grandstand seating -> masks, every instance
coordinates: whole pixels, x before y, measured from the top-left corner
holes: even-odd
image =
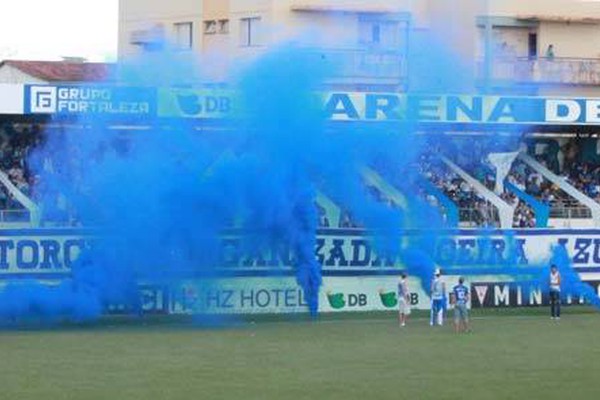
[[[396,174],[384,173],[379,166],[365,167],[363,174],[366,195],[391,207],[406,208],[415,200],[419,205],[436,209],[449,226],[476,227],[502,227],[501,208],[506,206],[512,210],[512,227],[521,228],[544,227],[550,218],[550,226],[565,226],[564,221],[591,221],[600,205],[600,155],[596,153],[597,139],[572,137],[552,139],[527,139],[522,146],[532,158],[521,156],[513,162],[501,193],[494,194],[496,183],[495,169],[487,160],[488,154],[498,148],[498,143],[485,138],[480,140],[469,138],[467,148],[463,139],[446,139],[442,145],[422,153],[418,159]],[[44,130],[34,124],[6,123],[0,127],[0,224],[31,222],[36,209],[32,204],[37,204],[45,211],[42,220],[43,224],[77,224],[76,217],[70,209],[63,193],[53,192],[47,182],[41,182],[35,171],[41,168],[60,174],[64,171],[50,159],[32,161],[32,151],[43,143]],[[326,193],[319,193],[316,203],[318,212],[318,224],[320,228],[339,227],[349,229],[363,228],[363,224],[355,218],[352,212],[328,198]],[[59,151],[69,151],[67,145]],[[60,130],[50,133],[61,135]]]

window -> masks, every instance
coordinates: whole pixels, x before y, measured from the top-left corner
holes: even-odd
[[[178,23],[174,24],[175,30],[175,45],[177,49],[182,50],[187,50],[191,49],[193,44],[192,40],[193,26],[192,22],[186,22],[184,23]]]
[[[359,26],[359,42],[364,45],[373,46],[389,49],[398,49],[400,45],[402,36],[403,28],[398,21],[388,20],[361,19]]]
[[[371,43],[375,43],[379,44],[381,41],[381,25],[379,24],[373,24],[371,28]]]
[[[228,34],[229,32],[229,20],[227,19],[222,19],[218,21],[218,32],[221,34]]]
[[[213,20],[207,20],[209,21],[204,21],[204,34],[213,34],[217,33],[217,21]]]
[[[260,29],[261,17],[252,17],[250,18],[242,18],[240,21],[240,45],[244,47],[256,46],[260,44]]]
[[[229,34],[229,19],[221,19],[219,20],[208,20],[204,21],[204,35],[221,34]]]
[[[130,35],[130,44],[139,46],[145,50],[149,51],[158,50],[162,49],[165,39],[164,25],[163,27],[161,23],[153,26],[146,29],[141,29],[132,31]]]
[[[538,54],[538,40],[537,33],[529,33],[528,38],[528,54],[530,58],[536,58]]]

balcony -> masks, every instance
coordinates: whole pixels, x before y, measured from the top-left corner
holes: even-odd
[[[515,58],[494,58],[491,69],[491,79],[494,81],[504,81],[522,83],[557,84],[574,85],[600,85],[600,59],[590,58],[536,58],[519,57]],[[483,61],[479,61],[479,77],[485,77],[485,66]]]
[[[328,78],[332,83],[372,84],[395,85],[400,85],[406,81],[407,67],[406,57],[400,52],[391,50],[377,49],[310,49],[309,52],[316,62],[321,63],[327,72]]]

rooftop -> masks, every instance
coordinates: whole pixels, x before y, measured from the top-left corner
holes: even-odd
[[[39,79],[50,82],[67,82],[90,81],[101,81],[106,80],[113,76],[114,68],[114,64],[108,63],[96,63],[65,61],[36,61],[14,60],[5,60],[0,63],[0,67],[9,66],[19,70],[26,74]]]

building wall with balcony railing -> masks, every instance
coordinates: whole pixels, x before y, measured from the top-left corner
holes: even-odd
[[[477,57],[479,61],[479,76],[496,81],[552,85],[600,85],[600,22],[589,22],[523,21],[516,19],[502,19],[492,18],[493,28],[489,39],[485,27],[480,25],[478,32],[478,42]],[[486,68],[486,61],[490,64]],[[552,51],[548,52],[551,45]]]
[[[153,48],[148,45],[163,40],[171,44],[176,43],[177,33],[174,28],[176,23],[189,22],[193,23],[193,36],[190,50],[217,66],[223,77],[228,67],[240,65],[251,60],[280,43],[291,41],[302,47],[312,49],[315,57],[326,66],[334,82],[349,82],[354,80],[359,84],[397,84],[406,71],[405,49],[408,45],[408,36],[411,5],[415,4],[409,0],[346,1],[315,0],[311,1],[279,0],[177,0],[176,13],[164,10],[163,6],[140,0],[123,0],[120,12],[120,57],[138,54]],[[223,32],[206,31],[206,22],[227,20],[227,29]]]
[[[253,59],[279,43],[293,41],[303,47],[313,49],[316,60],[328,67],[332,83],[380,84],[401,87],[407,80],[408,62],[405,56],[416,31],[428,28],[449,51],[472,68],[473,60],[491,60],[491,65],[479,61],[479,77],[500,81],[554,85],[600,85],[600,4],[580,4],[574,0],[501,0],[462,0],[458,8],[451,2],[441,1],[375,0],[371,1],[343,0],[173,0],[168,3],[139,0],[122,0],[120,10],[120,55],[125,56],[146,50],[144,43],[163,39],[172,43],[177,42],[176,24],[186,22],[193,23],[190,50],[214,64],[221,77],[226,77],[228,68]],[[513,22],[493,26],[491,42],[484,26],[475,24],[477,16]],[[215,32],[205,28],[208,21],[227,21],[226,27]],[[554,44],[554,60],[543,58],[548,44]],[[535,36],[535,55],[531,49],[531,35]],[[253,28],[249,30],[248,19],[252,19]]]
[[[600,85],[600,59],[553,58],[553,59],[544,58],[512,57],[495,57],[492,63],[492,80],[499,82],[511,83],[510,82],[518,83],[576,85]],[[480,60],[479,67],[479,73],[481,77],[485,74],[484,62]],[[571,90],[571,95],[577,95]]]

